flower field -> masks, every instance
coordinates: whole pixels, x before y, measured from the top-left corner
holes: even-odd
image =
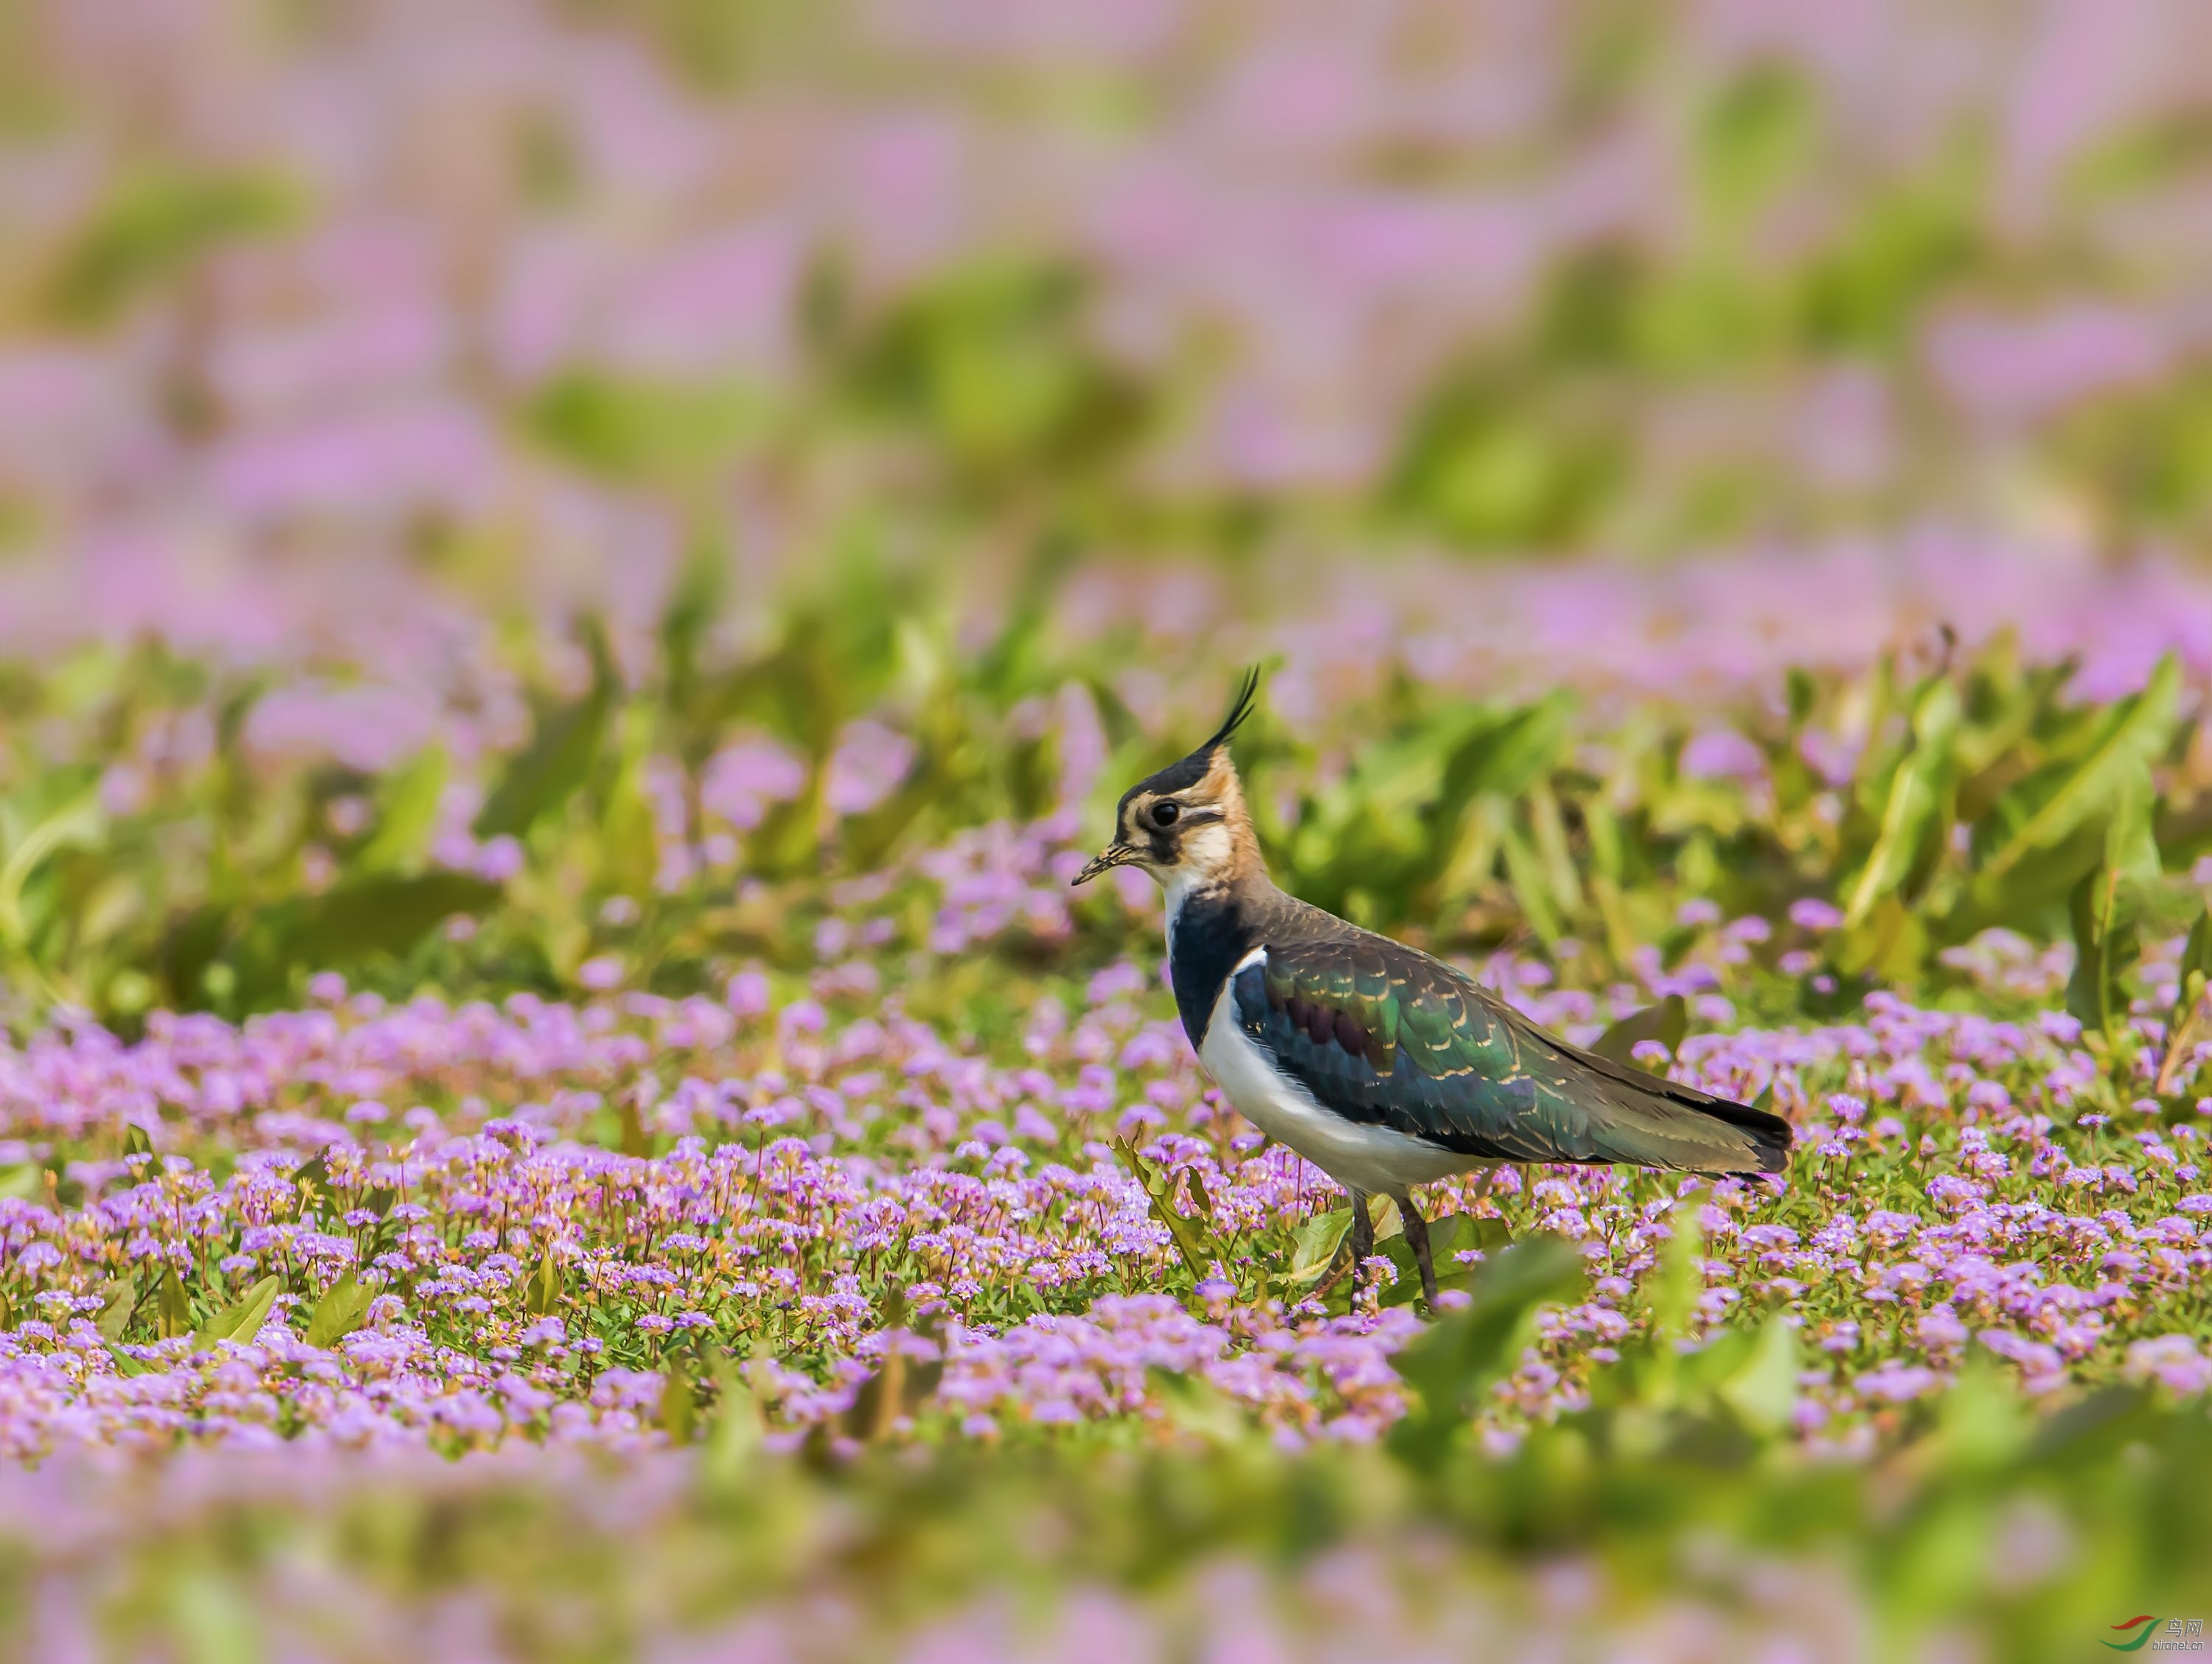
[[[833,4],[69,2],[0,18],[0,1655],[41,1659],[2075,1658],[2149,1612],[2162,1641],[2212,1606],[2212,1171],[2211,407],[2204,402],[2204,71],[2185,6]],[[1176,1021],[1149,879],[1070,889],[1126,785],[1190,747],[1249,662],[1267,677],[1237,751],[1272,871],[1292,893],[1446,956],[1557,1032],[1790,1119],[1796,1145],[1776,1181],[1541,1166],[1425,1187],[1444,1292],[1429,1313],[1392,1211],[1362,1287],[1324,1277],[1352,1223],[1345,1194],[1222,1102]]]

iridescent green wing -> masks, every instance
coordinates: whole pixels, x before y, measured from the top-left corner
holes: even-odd
[[[1600,1059],[1542,1031],[1439,959],[1349,926],[1340,938],[1273,944],[1236,975],[1232,994],[1239,1026],[1324,1107],[1358,1123],[1382,1127],[1474,1157],[1516,1161],[1628,1163],[1720,1172],[1779,1170],[1790,1134],[1779,1119]]]

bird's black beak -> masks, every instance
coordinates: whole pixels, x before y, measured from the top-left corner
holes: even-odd
[[[1085,865],[1072,881],[1072,887],[1081,885],[1113,868],[1127,865],[1139,859],[1139,852],[1131,845],[1116,841]]]

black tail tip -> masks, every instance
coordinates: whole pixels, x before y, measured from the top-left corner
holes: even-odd
[[[1771,1126],[1746,1125],[1751,1136],[1757,1169],[1730,1176],[1747,1177],[1782,1175],[1787,1169],[1795,1133],[1790,1123],[1779,1117],[1762,1114],[1762,1120],[1771,1122]]]

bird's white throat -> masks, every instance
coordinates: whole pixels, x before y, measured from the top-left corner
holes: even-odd
[[[1233,842],[1225,827],[1217,825],[1202,828],[1185,841],[1176,865],[1157,869],[1164,896],[1170,956],[1172,959],[1175,927],[1186,903],[1196,894],[1218,889],[1226,881],[1233,861]]]
[[[1161,876],[1165,907],[1165,932],[1169,960],[1173,963],[1177,925],[1186,905],[1196,896],[1218,890],[1220,887],[1217,876],[1197,872],[1184,864],[1163,870]]]

